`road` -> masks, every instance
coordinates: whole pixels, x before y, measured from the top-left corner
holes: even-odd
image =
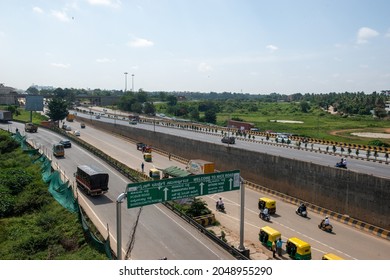
[[[336,162],[340,162],[340,155],[336,153],[336,155],[329,153],[325,153],[326,146],[317,144],[313,145],[313,150],[309,144],[308,149],[302,148],[298,150],[290,147],[295,147],[293,144],[289,145],[276,144],[273,140],[266,141],[264,138],[262,142],[258,136],[258,141],[247,141],[237,138],[234,147],[263,153],[273,155],[310,162],[326,166],[335,166]],[[350,154],[355,157],[348,157],[348,169],[354,172],[366,174],[384,178],[390,178],[390,165],[384,163],[385,161],[383,154],[379,159],[383,162],[366,161],[362,150],[360,157],[356,158],[354,151]],[[137,123],[137,128],[149,130],[196,140],[217,144],[221,144],[221,133],[209,134],[200,133],[196,131],[181,129],[173,127],[161,126],[151,123]],[[131,126],[127,120],[109,118],[103,115],[99,120],[93,119],[97,121],[101,121],[123,125]],[[93,116],[77,112],[78,115],[87,118],[94,118]],[[322,153],[317,152],[319,147]],[[343,156],[347,156],[345,152]]]
[[[151,205],[143,208],[136,230],[134,246],[131,252],[130,258],[140,260],[150,260],[163,258],[185,260],[205,260],[234,259],[231,255],[212,242],[198,231],[162,205]],[[53,162],[59,165],[72,184],[74,183],[73,174],[78,164],[92,164],[103,170],[107,171],[109,175],[109,192],[103,196],[91,198],[79,192],[79,196],[86,204],[85,208],[91,218],[104,235],[108,225],[112,247],[116,252],[116,200],[119,195],[124,192],[129,180],[105,163],[72,142],[72,148],[65,149],[65,158],[58,159],[54,158]],[[116,158],[119,154],[123,158],[134,163],[136,158],[131,155],[141,153],[134,147],[122,142],[122,146],[115,147],[115,142],[111,141],[110,137],[104,138],[100,132],[90,128],[81,131],[83,136],[87,135],[86,131],[91,132],[91,137],[103,141],[106,151]],[[140,208],[127,209],[127,203],[122,203],[122,257],[126,254],[126,250]],[[58,143],[62,137],[48,130],[39,127],[38,133],[27,133],[28,139],[51,155],[51,147],[53,143]],[[7,124],[0,124],[0,128],[5,130],[9,128],[14,132],[17,127],[24,135],[23,124],[11,123],[9,127]]]

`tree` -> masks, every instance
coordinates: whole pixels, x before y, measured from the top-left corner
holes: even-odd
[[[28,94],[35,95],[39,95],[39,90],[34,86],[30,86],[26,91]]]
[[[307,113],[310,109],[310,104],[306,101],[301,101],[300,104],[301,110],[303,113]]]
[[[205,111],[205,116],[204,118],[205,122],[210,123],[211,123],[215,124],[216,122],[216,112],[212,109]]]
[[[68,114],[69,113],[67,109],[68,103],[64,100],[61,98],[54,97],[50,102],[49,100],[48,106],[49,112],[48,110],[47,114],[52,121],[60,121],[64,119]]]
[[[167,95],[167,99],[166,97],[169,106],[175,106],[177,103],[177,97],[173,95],[169,95],[168,97]]]
[[[150,115],[154,115],[155,113],[155,107],[153,103],[151,102],[147,102],[145,103],[144,104],[144,113]]]

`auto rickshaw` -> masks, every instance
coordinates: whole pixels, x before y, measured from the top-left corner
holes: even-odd
[[[143,156],[145,161],[147,162],[151,162],[152,160],[152,154],[150,153],[144,153],[144,155]]]
[[[311,248],[310,244],[295,237],[287,239],[286,250],[287,254],[293,259],[300,260],[310,260],[311,258]]]
[[[160,180],[161,174],[160,176],[160,172],[159,170],[155,168],[151,168],[149,172],[149,177],[150,177],[154,180]]]
[[[272,244],[281,237],[281,233],[278,231],[268,226],[264,226],[266,227],[262,227],[259,232],[259,239],[261,243],[269,249],[271,250],[272,248]]]
[[[53,155],[56,157],[64,157],[64,146],[62,144],[58,143],[54,144],[53,143],[52,152],[53,150]]]
[[[263,210],[265,207],[268,208],[269,212],[269,214],[275,214],[276,212],[276,201],[266,197],[261,197],[263,198],[259,198],[258,207],[259,210]]]
[[[332,253],[326,253],[328,254],[324,254],[322,257],[322,260],[344,260],[344,259]]]

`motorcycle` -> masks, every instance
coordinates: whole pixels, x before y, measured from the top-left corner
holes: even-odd
[[[306,210],[302,210],[301,207],[298,207],[296,210],[296,214],[301,216],[305,218],[307,218],[307,212]]]
[[[219,204],[217,200],[216,205],[216,210],[221,212],[225,213],[225,208],[224,204]]]
[[[347,169],[347,168],[346,164],[345,164],[338,162],[337,162],[335,166],[335,167],[340,168],[342,168]]]
[[[331,224],[325,225],[323,222],[323,220],[318,226],[321,230],[331,233],[333,229],[333,226]]]
[[[261,211],[259,215],[259,217],[265,221],[270,222],[270,218],[271,220],[270,215],[269,213],[267,214],[265,214]]]

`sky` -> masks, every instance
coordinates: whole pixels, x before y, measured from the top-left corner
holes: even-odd
[[[390,90],[390,1],[384,0],[151,0],[0,0],[0,84],[25,90],[32,85],[87,89],[163,91],[226,92],[257,94],[279,93],[284,94],[304,93],[359,92],[371,93],[375,91]]]

